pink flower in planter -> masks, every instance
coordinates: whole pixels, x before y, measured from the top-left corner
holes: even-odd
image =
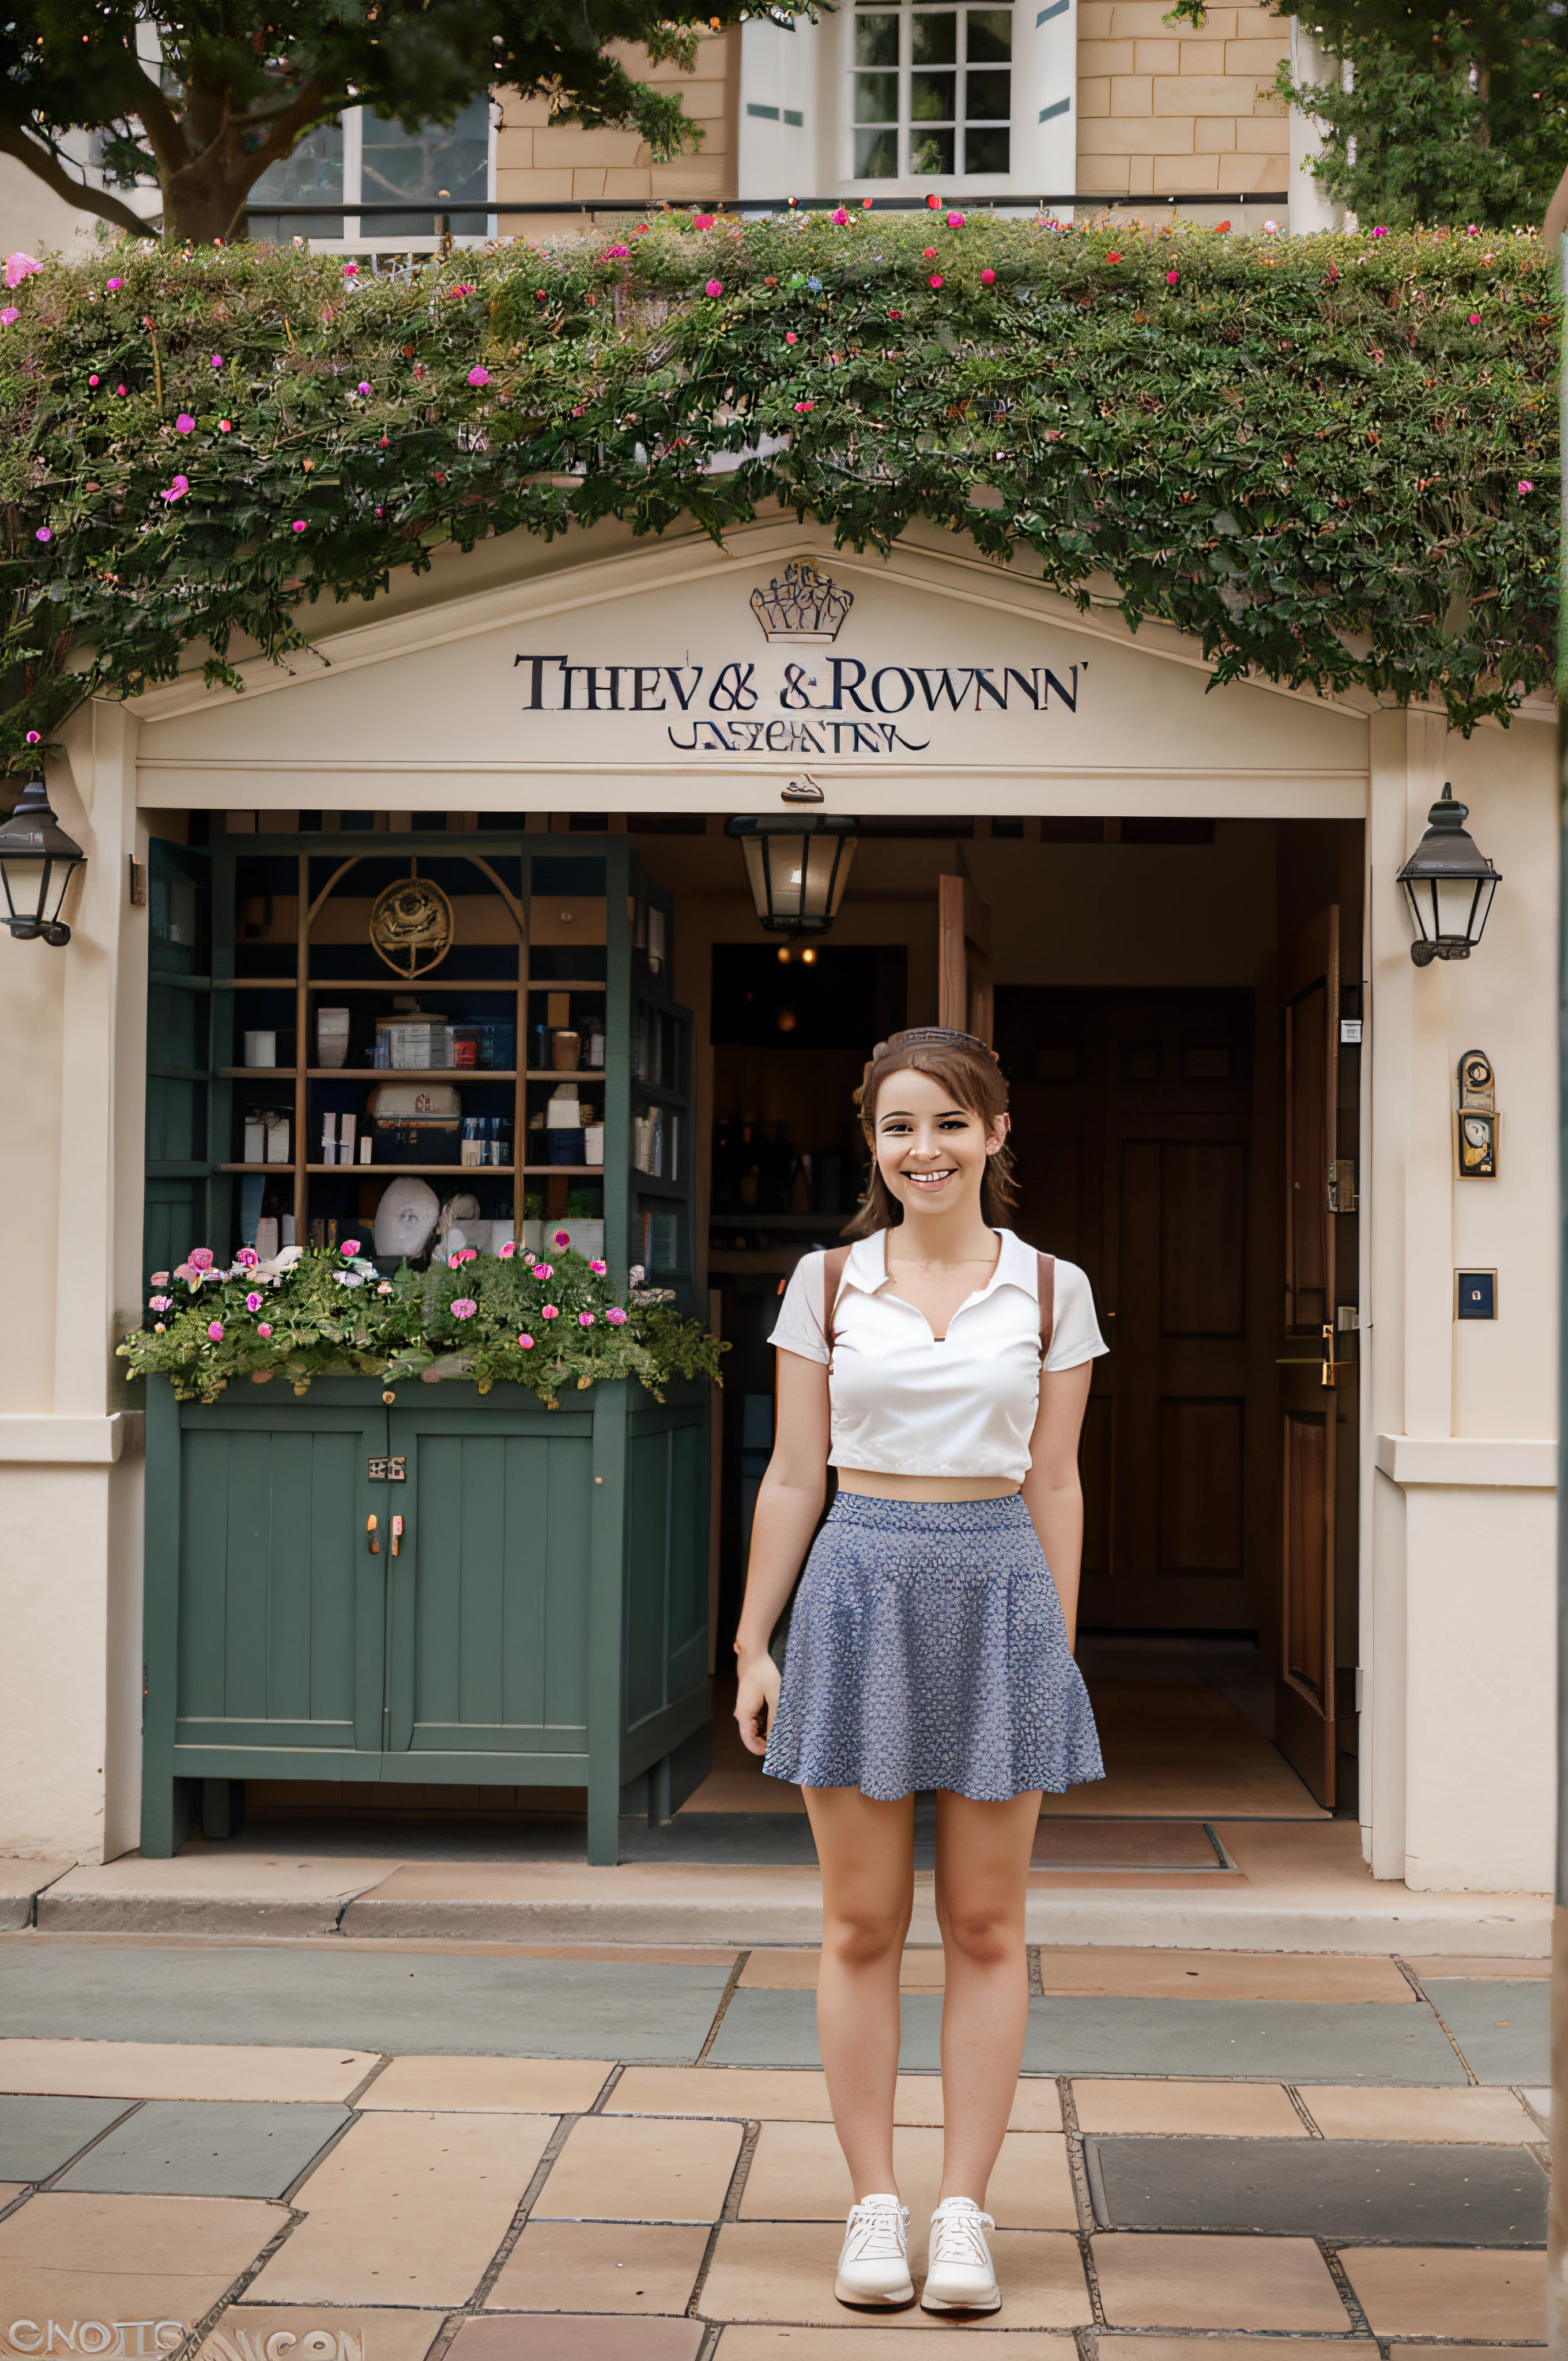
[[[546,1280],[554,1277],[554,1265],[536,1260],[533,1266],[533,1274],[536,1278]]]
[[[187,1258],[189,1264],[193,1270],[201,1271],[212,1267],[214,1257],[212,1250],[203,1247],[190,1249]]]
[[[547,1320],[554,1320],[560,1316],[559,1308],[552,1304],[546,1304],[542,1307],[542,1317]]]
[[[166,503],[171,503],[184,496],[189,489],[189,479],[182,474],[176,474],[172,478],[170,486],[163,491],[160,496]]]
[[[553,1243],[559,1247],[568,1247],[571,1242],[569,1231],[563,1229],[558,1229],[553,1235]]]
[[[125,281],[120,278],[111,278],[106,282],[106,291],[117,291],[123,288]]]
[[[292,521],[291,529],[295,533],[302,533],[307,530],[306,521],[302,520]]]
[[[220,1322],[213,1321],[207,1327],[207,1337],[214,1343],[222,1341],[224,1334],[224,1326]]]
[[[394,1290],[390,1281],[383,1279],[379,1282],[377,1291],[378,1296],[384,1297],[392,1294]]]
[[[246,1307],[247,1311],[253,1313],[257,1312],[261,1308],[263,1298],[258,1292],[252,1291],[247,1294],[246,1302]]]
[[[589,1265],[590,1269],[596,1276],[602,1277],[606,1275],[608,1267],[604,1260],[596,1258],[590,1260]]]
[[[994,284],[996,275],[994,269],[987,268],[981,270],[981,283],[987,285]]]
[[[210,366],[215,370],[221,370],[224,366],[224,359],[222,354],[214,353],[210,356]]]
[[[273,1332],[269,1323],[258,1323],[257,1332],[258,1336],[263,1339],[269,1339]]]
[[[8,305],[0,310],[0,324],[6,325],[14,324],[20,316],[19,308],[13,305]]]
[[[531,1335],[525,1333],[520,1333],[517,1339],[519,1346],[525,1351],[533,1349],[534,1340]]]
[[[174,1299],[163,1294],[154,1294],[148,1300],[148,1307],[159,1312],[163,1312],[172,1308]]]
[[[503,1241],[499,1250],[499,1258],[505,1259],[514,1258],[516,1252],[516,1242],[510,1239]]]
[[[606,1312],[606,1319],[609,1323],[618,1326],[625,1323],[628,1317],[626,1311],[620,1307],[612,1307]]]
[[[716,300],[723,295],[724,290],[723,283],[716,279],[710,279],[705,285],[705,292],[711,299]]]
[[[26,742],[29,745],[36,745],[41,742],[41,733],[36,730],[29,730],[26,735]]]
[[[947,226],[957,228],[966,225],[966,218],[960,212],[949,211],[947,216]]]
[[[181,434],[188,434],[194,430],[196,422],[192,414],[182,411],[177,416],[175,423],[176,431]]]
[[[34,258],[18,251],[6,256],[5,266],[5,279],[7,289],[15,289],[24,279],[39,271],[42,266]]]
[[[579,1325],[586,1328],[596,1323],[596,1315],[590,1312],[581,1312],[577,1316]]]
[[[171,1274],[166,1270],[150,1274],[150,1284],[156,1287],[164,1287],[168,1285]]]
[[[343,274],[345,279],[351,279],[358,274],[358,266],[356,262],[350,260],[342,264]]]
[[[454,1301],[449,1307],[453,1317],[459,1320],[465,1320],[473,1316],[477,1309],[476,1301],[468,1298],[460,1298]]]
[[[703,213],[697,213],[693,215],[692,226],[698,230],[707,230],[714,227],[715,216]]]
[[[351,1259],[359,1255],[361,1248],[361,1242],[356,1238],[343,1242],[338,1250],[344,1259]]]
[[[1519,495],[1527,495],[1532,492],[1534,489],[1533,481],[1527,479],[1519,479],[1518,489]]]
[[[1166,274],[1168,285],[1174,286],[1179,283],[1179,273],[1175,269],[1171,269]]]
[[[251,1269],[258,1266],[260,1257],[257,1250],[249,1246],[242,1246],[237,1252],[236,1257],[236,1264],[243,1268]]]
[[[847,211],[841,206],[833,211],[829,218],[835,225],[846,225],[849,222],[850,217]]]
[[[944,279],[942,274],[937,273],[930,276],[929,284],[933,290],[940,290],[944,284]]]
[[[490,382],[490,373],[481,366],[477,366],[468,372],[467,384],[477,388],[483,387]]]

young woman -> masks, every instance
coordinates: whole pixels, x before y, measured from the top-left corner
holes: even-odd
[[[825,1923],[817,2007],[833,2118],[855,2189],[835,2290],[845,2304],[892,2307],[915,2300],[893,2155],[901,1958],[913,1908],[914,1795],[937,1790],[937,1906],[947,1963],[941,2039],[945,2166],[921,2301],[928,2311],[993,2310],[1001,2304],[981,2210],[1020,2072],[1027,2003],[1024,1898],[1041,1794],[1104,1775],[1088,1697],[1071,1653],[1083,1522],[1076,1452],[1094,1356],[1104,1351],[1086,1277],[997,1227],[1012,1199],[1005,1084],[990,1049],[973,1035],[926,1027],[877,1045],[857,1101],[874,1165],[851,1248],[806,1255],[793,1275],[772,1341],[779,1350],[776,1444],[758,1499],[746,1595],[737,1639],[739,1728],[770,1774],[802,1784],[822,1869]],[[769,1642],[809,1548],[792,1616],[782,1685]],[[838,1469],[838,1496],[823,1522],[827,1466]]]

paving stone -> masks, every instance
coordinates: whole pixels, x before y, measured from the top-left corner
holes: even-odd
[[[706,2334],[701,2321],[649,2318],[636,2319],[556,2314],[525,2319],[499,2315],[471,2318],[462,2324],[451,2348],[465,2361],[695,2361]]]
[[[1160,2081],[1149,2079],[1127,2081],[1081,2081],[1074,2083],[1074,2099],[1080,2130],[1088,2133],[1307,2138],[1310,2134],[1284,2090],[1276,2084],[1237,2082]]]
[[[23,2194],[28,2184],[12,2181],[0,2182],[0,2211],[8,2206]]]
[[[720,2068],[627,2068],[605,2105],[604,2114],[688,2114],[782,2122],[831,2123],[826,2080],[820,2070]],[[1017,2084],[1009,2120],[1011,2131],[1057,2132],[1062,2129],[1059,2095],[1053,2080],[1024,2077]],[[940,2125],[944,2120],[942,2086],[939,2074],[900,2074],[895,2088],[895,2125]]]
[[[365,2112],[417,2110],[564,2114],[584,2112],[591,2106],[613,2069],[609,2061],[499,2057],[409,2056],[393,2059],[356,2103]]]
[[[422,2361],[444,2323],[442,2312],[396,2309],[348,2310],[320,2306],[298,2309],[248,2304],[243,2301],[226,2309],[197,2350],[196,2361],[264,2361],[268,2344],[276,2338],[273,2352],[295,2361],[316,2361],[320,2346],[301,2350],[302,2341],[313,2334],[336,2340],[335,2355],[348,2354],[349,2361]]]
[[[690,2300],[709,2235],[707,2224],[542,2221],[532,2217],[486,2302],[488,2310],[534,2312],[571,2311],[683,2315]]]
[[[833,2284],[842,2229],[837,2224],[740,2222],[722,2225],[698,2307],[705,2319],[829,2327],[866,2334],[882,2316],[850,2312],[835,2301]],[[996,2231],[990,2240],[1004,2297],[1002,2312],[964,2323],[967,2330],[1066,2328],[1089,2323],[1091,2314],[1077,2240],[1061,2233]],[[899,2325],[909,2332],[952,2332],[954,2321],[913,2307],[898,2315]]]
[[[1479,2083],[1522,2086],[1550,2082],[1550,1983],[1542,1981],[1490,1982],[1478,1979],[1432,1980],[1424,1986]]]
[[[534,2218],[712,2223],[721,2211],[739,2157],[742,2135],[740,2124],[681,2118],[611,2117],[584,2117],[574,2125],[532,2210]]]
[[[35,2196],[0,2222],[0,2287],[4,2290],[5,2323],[19,2318],[61,2323],[172,2322],[187,2332],[217,2303],[288,2221],[287,2209],[264,2201],[48,2193]]]
[[[194,2196],[280,2198],[350,2118],[344,2106],[223,2102],[151,2102],[138,2108],[60,2178],[59,2187],[73,2191]]]
[[[24,2183],[45,2180],[126,2111],[124,2100],[81,2097],[0,2096],[0,2176]]]
[[[1324,2339],[1270,2338],[1265,2346],[1251,2339],[1207,2338],[1196,2348],[1190,2338],[1102,2334],[1097,2342],[1101,2361],[1376,2361],[1379,2349],[1371,2338]],[[1485,2361],[1496,2361],[1496,2356],[1488,2354]]]
[[[1513,2092],[1503,2089],[1467,2087],[1447,2090],[1354,2088],[1342,2090],[1316,2085],[1304,2094],[1304,2103],[1317,2125],[1329,2139],[1409,2140],[1445,2142],[1527,2144],[1541,2141],[1541,2129]]]
[[[1464,2084],[1465,2073],[1435,2016],[1425,2006],[1396,2007],[1377,2003],[1154,2000],[1069,1997],[1032,2000],[1023,2063],[1028,2072],[1115,2077],[1132,2075],[1239,2077],[1283,2083],[1368,2081],[1391,2084]],[[756,1994],[751,2004],[788,1996]]]
[[[739,1989],[817,1990],[821,1959],[820,1949],[758,1949],[751,1951],[738,1981]],[[900,1965],[900,1990],[906,1992],[941,1992],[945,1985],[945,1955],[940,1947],[917,1947],[905,1949]]]
[[[1306,2238],[1201,2236],[1113,2233],[1096,2235],[1092,2248],[1107,2323],[1113,2326],[1343,2333],[1349,2325],[1344,2308],[1317,2246]],[[1266,2347],[1267,2361],[1272,2361],[1276,2347]]]
[[[716,2065],[820,2066],[816,2021],[816,1991],[784,1990],[737,1990],[729,2003],[708,2056]],[[902,2037],[899,2064],[905,2071],[923,2072],[939,2070],[941,2000],[937,1993],[905,1993],[901,2000]]]
[[[451,2306],[466,2302],[504,2237],[554,2125],[549,2116],[473,2114],[413,2114],[389,2113],[361,2118],[323,2161],[293,2200],[306,2215],[254,2281],[250,2294],[258,2302]]]
[[[0,2040],[0,2092],[36,2093],[80,2093],[131,2099],[260,2100],[282,2103],[345,2101],[378,2062],[378,2053],[334,2047],[322,2049],[215,2044],[19,2038]]]
[[[849,2327],[780,2327],[738,2323],[726,2328],[718,2352],[721,2361],[894,2361],[910,2353],[911,2327],[867,2320],[855,2323],[855,2343],[848,2346]],[[1069,2335],[1012,2330],[1004,2349],[1007,2361],[1077,2361],[1077,2345]],[[947,2324],[968,2331],[992,2324],[978,2315]],[[1376,2355],[1376,2348],[1369,2345],[1361,2347],[1362,2356]],[[1274,2361],[1275,2346],[1258,2361]],[[1210,2361],[1207,2347],[1200,2361]],[[1190,2353],[1181,2361],[1195,2361]]]
[[[1340,2258],[1375,2334],[1384,2337],[1428,2336],[1507,2342],[1545,2340],[1545,2256],[1536,2253],[1346,2247]]]
[[[1515,2148],[1315,2140],[1094,2138],[1085,2140],[1085,2156],[1097,2220],[1108,2228],[1250,2231],[1342,2239],[1361,2237],[1427,2245],[1453,2242],[1474,2246],[1545,2243],[1547,2180],[1531,2155]]]
[[[1415,1993],[1392,1958],[1308,1953],[1122,1949],[1106,1947],[1063,1949],[1043,1944],[1040,1950],[1040,1975],[1046,1995],[1096,1995],[1142,1998],[1377,2002],[1420,2005]]]
[[[853,2188],[831,2125],[764,2124],[749,2171],[740,2210],[741,2219],[843,2221],[853,2198]],[[1077,2215],[1064,2139],[1059,2135],[1008,2133],[1004,2137],[985,2203],[1001,2227],[1077,2230]],[[941,2192],[942,2132],[937,2127],[910,2127],[894,2132],[894,2161],[899,2191],[910,2210],[910,2252],[924,2251],[926,2226]]]
[[[9,1949],[0,1987],[0,2034],[38,2037],[329,2045],[388,2052],[601,2058],[629,2055],[650,2062],[694,2060],[705,2040],[728,1977],[724,1964],[657,1965],[429,1952],[313,1951],[282,1948],[163,1949],[151,1946],[115,1949],[111,1975],[101,1948],[52,1941],[35,1954],[18,1945]]]

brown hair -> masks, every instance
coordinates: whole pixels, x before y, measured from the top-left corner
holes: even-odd
[[[1008,1087],[993,1051],[976,1036],[951,1028],[932,1027],[905,1030],[875,1046],[855,1098],[862,1131],[872,1153],[870,1178],[861,1203],[840,1235],[858,1239],[901,1223],[904,1208],[886,1188],[876,1159],[874,1126],[877,1097],[883,1082],[895,1071],[913,1071],[931,1075],[950,1092],[955,1101],[991,1127],[1008,1105]],[[1013,1208],[1016,1194],[1010,1145],[1005,1139],[1000,1148],[989,1156],[981,1183],[981,1211],[988,1226],[1001,1226]]]

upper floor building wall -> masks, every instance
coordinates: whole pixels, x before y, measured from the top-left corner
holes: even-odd
[[[1277,68],[1290,53],[1288,23],[1259,6],[1210,9],[1202,28],[1169,25],[1165,0],[1079,0],[1077,187],[1093,194],[1225,194],[1290,189],[1290,112],[1273,93]]]

